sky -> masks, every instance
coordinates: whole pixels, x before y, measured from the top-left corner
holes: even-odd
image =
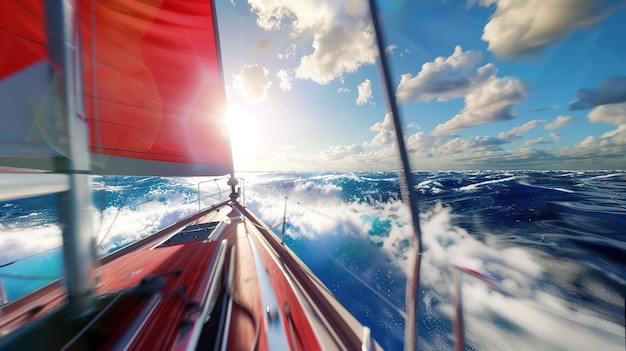
[[[412,170],[531,169],[535,170],[626,169],[626,158],[626,5],[625,1],[577,0],[421,0],[381,0],[379,15],[385,41],[385,49]],[[237,171],[395,171],[399,163],[395,135],[383,88],[374,33],[366,0],[216,0],[224,79],[227,91],[235,167]]]

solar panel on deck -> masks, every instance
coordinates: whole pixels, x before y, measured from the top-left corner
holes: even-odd
[[[208,240],[218,226],[220,222],[210,222],[208,223],[203,223],[189,226],[185,228],[180,232],[174,235],[164,242],[156,247],[159,247],[177,244],[185,243],[197,240]]]

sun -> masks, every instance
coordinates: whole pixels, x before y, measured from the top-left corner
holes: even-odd
[[[232,151],[235,162],[240,161],[255,152],[255,150],[258,146],[260,132],[258,122],[255,114],[241,106],[233,104],[228,107],[227,118],[228,127],[230,132],[231,144]]]

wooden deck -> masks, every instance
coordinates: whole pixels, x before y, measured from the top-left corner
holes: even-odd
[[[182,235],[183,226],[175,227],[143,240],[102,261],[99,283],[97,290],[102,299],[107,299],[101,316],[94,319],[88,327],[76,328],[82,335],[81,345],[103,350],[124,346],[131,350],[182,350],[194,345],[201,339],[210,343],[227,344],[227,350],[290,350],[361,349],[361,327],[311,275],[295,257],[282,257],[289,254],[271,232],[239,205],[222,205],[189,220],[187,226],[219,221],[208,240],[185,238],[186,242],[160,245],[173,235]],[[65,291],[58,283],[54,283],[27,297],[13,302],[0,309],[0,330],[6,333],[16,330],[39,318],[45,319],[65,304]],[[219,338],[220,332],[225,334],[225,339]]]

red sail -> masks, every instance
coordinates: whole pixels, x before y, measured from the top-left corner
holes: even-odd
[[[82,44],[83,87],[86,119],[90,127],[89,146],[92,156],[92,167],[95,173],[112,174],[189,176],[196,175],[222,175],[232,172],[232,166],[229,135],[225,120],[225,95],[221,73],[216,26],[211,1],[163,0],[86,0],[79,1],[80,33]],[[41,0],[22,0],[10,3],[28,19],[4,13],[1,18],[0,40],[8,46],[0,58],[0,81],[39,61],[47,61],[45,11]]]

